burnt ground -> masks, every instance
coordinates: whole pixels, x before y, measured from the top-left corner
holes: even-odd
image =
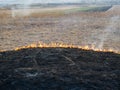
[[[110,52],[100,52],[90,51],[74,48],[73,49],[67,48],[32,48],[30,49],[25,49],[17,51],[13,51],[1,52],[0,55],[0,90],[120,90],[120,55]]]

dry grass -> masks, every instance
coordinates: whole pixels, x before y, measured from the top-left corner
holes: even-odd
[[[42,12],[36,13],[32,13],[27,16],[18,17],[12,18],[10,14],[11,14],[11,11],[7,10],[1,10],[0,13],[0,50],[10,50],[15,48],[16,47],[25,46],[26,44],[28,45],[32,43],[41,41],[45,43],[52,43],[50,42],[57,43],[63,43],[77,45],[81,45],[81,46],[94,44],[99,45],[100,40],[100,36],[103,32],[108,26],[110,22],[110,18],[114,15],[114,16],[119,15],[114,13],[113,11],[99,12],[84,12],[68,13],[70,14],[65,13],[62,11]],[[119,45],[120,43],[119,39],[117,39],[119,36],[119,31],[118,33],[114,32],[117,34],[115,34],[109,39],[105,43],[104,47],[108,48],[113,47],[118,50],[120,49]],[[120,23],[118,20],[115,25],[115,29],[119,30],[120,29],[119,25]],[[114,37],[116,39],[115,40],[112,38]],[[115,42],[113,43],[111,45],[111,42]]]

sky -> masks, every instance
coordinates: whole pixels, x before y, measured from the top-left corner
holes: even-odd
[[[80,2],[82,0],[0,0],[0,3],[5,4],[9,4],[20,3],[18,4],[25,3],[65,3],[69,2],[76,3]]]
[[[0,0],[0,4],[28,4],[32,3],[30,4],[35,3],[74,3],[87,2],[85,3],[93,2],[98,1],[96,2],[109,1],[107,2],[112,1],[120,1],[120,0]]]

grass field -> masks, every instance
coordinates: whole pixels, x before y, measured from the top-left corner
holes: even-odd
[[[17,47],[22,46],[28,45],[32,43],[36,43],[40,41],[44,43],[61,43],[77,45],[83,46],[87,45],[91,47],[93,44],[95,48],[109,49],[113,49],[119,51],[120,49],[119,42],[119,34],[120,36],[119,28],[120,30],[119,23],[120,25],[119,18],[119,12],[118,8],[116,12],[116,8],[120,7],[118,6],[113,6],[111,9],[113,10],[104,11],[106,8],[110,8],[110,6],[80,6],[82,7],[74,6],[70,6],[68,7],[64,7],[60,8],[60,7],[50,9],[50,8],[30,10],[13,10],[13,12],[9,10],[4,10],[2,9],[0,13],[0,50],[11,50]],[[115,29],[112,32],[111,29]],[[15,14],[16,15],[11,15],[11,14]],[[104,10],[102,11],[98,11],[100,10]],[[92,12],[90,11],[93,10]]]
[[[83,6],[76,8],[65,11],[69,13],[72,12],[70,13],[75,12],[96,12],[94,11],[99,12],[101,11],[102,12],[107,10],[112,7],[110,6],[98,6],[94,5],[96,6],[93,5],[91,6]]]

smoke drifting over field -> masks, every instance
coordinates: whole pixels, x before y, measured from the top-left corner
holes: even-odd
[[[52,9],[54,8],[46,9],[50,10],[53,10],[55,13],[45,13],[39,11],[44,10],[42,11],[46,10],[44,9],[34,9],[35,14],[28,11],[32,9],[26,9],[29,8],[31,3],[34,0],[31,0],[31,2],[25,4],[25,5],[24,9],[15,9],[15,11],[13,7],[12,17],[16,17],[16,18],[7,19],[7,22],[0,22],[4,24],[0,27],[1,32],[0,33],[0,41],[1,45],[0,46],[0,50],[9,50],[13,49],[17,47],[28,46],[32,44],[33,42],[36,47],[35,43],[40,42],[38,41],[45,43],[46,45],[50,43],[61,43],[64,45],[71,45],[89,49],[97,50],[98,51],[102,51],[111,50],[116,52],[120,52],[120,42],[119,38],[120,34],[120,23],[119,18],[120,20],[119,14],[112,14],[119,11],[119,6],[114,6],[110,9],[107,11],[95,12],[75,12],[71,13],[63,14],[64,12],[62,11],[66,10],[67,12],[71,12],[65,7],[59,7]],[[15,15],[19,15],[23,17],[19,18]],[[57,11],[60,9],[63,9],[58,13]],[[28,15],[30,16],[24,18],[24,17]],[[38,14],[35,12],[41,12]],[[73,11],[73,7],[72,5],[72,9]],[[20,34],[18,37],[18,33]],[[76,10],[75,7],[74,10]]]
[[[115,35],[115,33],[119,33],[119,30],[117,30],[117,26],[116,26],[116,23],[118,23],[118,21],[120,18],[119,16],[114,16],[110,18],[108,26],[106,26],[105,30],[102,31],[102,34],[98,35],[99,39],[101,40],[99,42],[98,45],[96,47],[98,47],[99,49],[104,49],[104,44],[105,44],[105,42],[106,42],[111,39],[111,36],[113,39],[116,39],[114,36]],[[119,36],[118,39],[119,39]],[[112,36],[113,36],[113,37]]]
[[[12,15],[13,18],[19,15],[18,14],[20,15],[18,16],[28,16],[31,12],[32,11],[28,10],[25,9],[30,8],[30,5],[35,1],[33,0],[27,0],[29,1],[25,1],[22,6],[22,12],[21,13],[17,13],[16,9],[14,8],[19,8],[17,9],[21,8],[21,6],[11,7]]]
[[[120,6],[115,6],[106,11],[94,11],[84,11],[78,12],[77,10],[87,10],[92,7],[92,9],[94,5],[85,7],[86,6],[81,6],[81,8],[77,9],[73,7],[63,7],[49,8],[45,11],[45,9],[38,8],[36,9],[31,9],[30,7],[33,0],[30,0],[30,2],[24,4],[24,7],[18,9],[12,6],[12,10],[0,9],[0,67],[1,65],[0,72],[0,90],[7,90],[9,87],[9,90],[17,89],[20,90],[26,89],[31,90],[51,90],[60,88],[62,90],[90,90],[88,89],[95,90],[99,89],[106,90],[118,90],[120,85],[120,66],[120,10]],[[53,11],[50,14],[47,10]],[[68,13],[63,13],[65,9]],[[30,10],[34,10],[34,14],[32,11]],[[42,10],[46,13],[40,11]],[[40,13],[35,13],[39,11]],[[49,1],[55,1],[51,0]]]

